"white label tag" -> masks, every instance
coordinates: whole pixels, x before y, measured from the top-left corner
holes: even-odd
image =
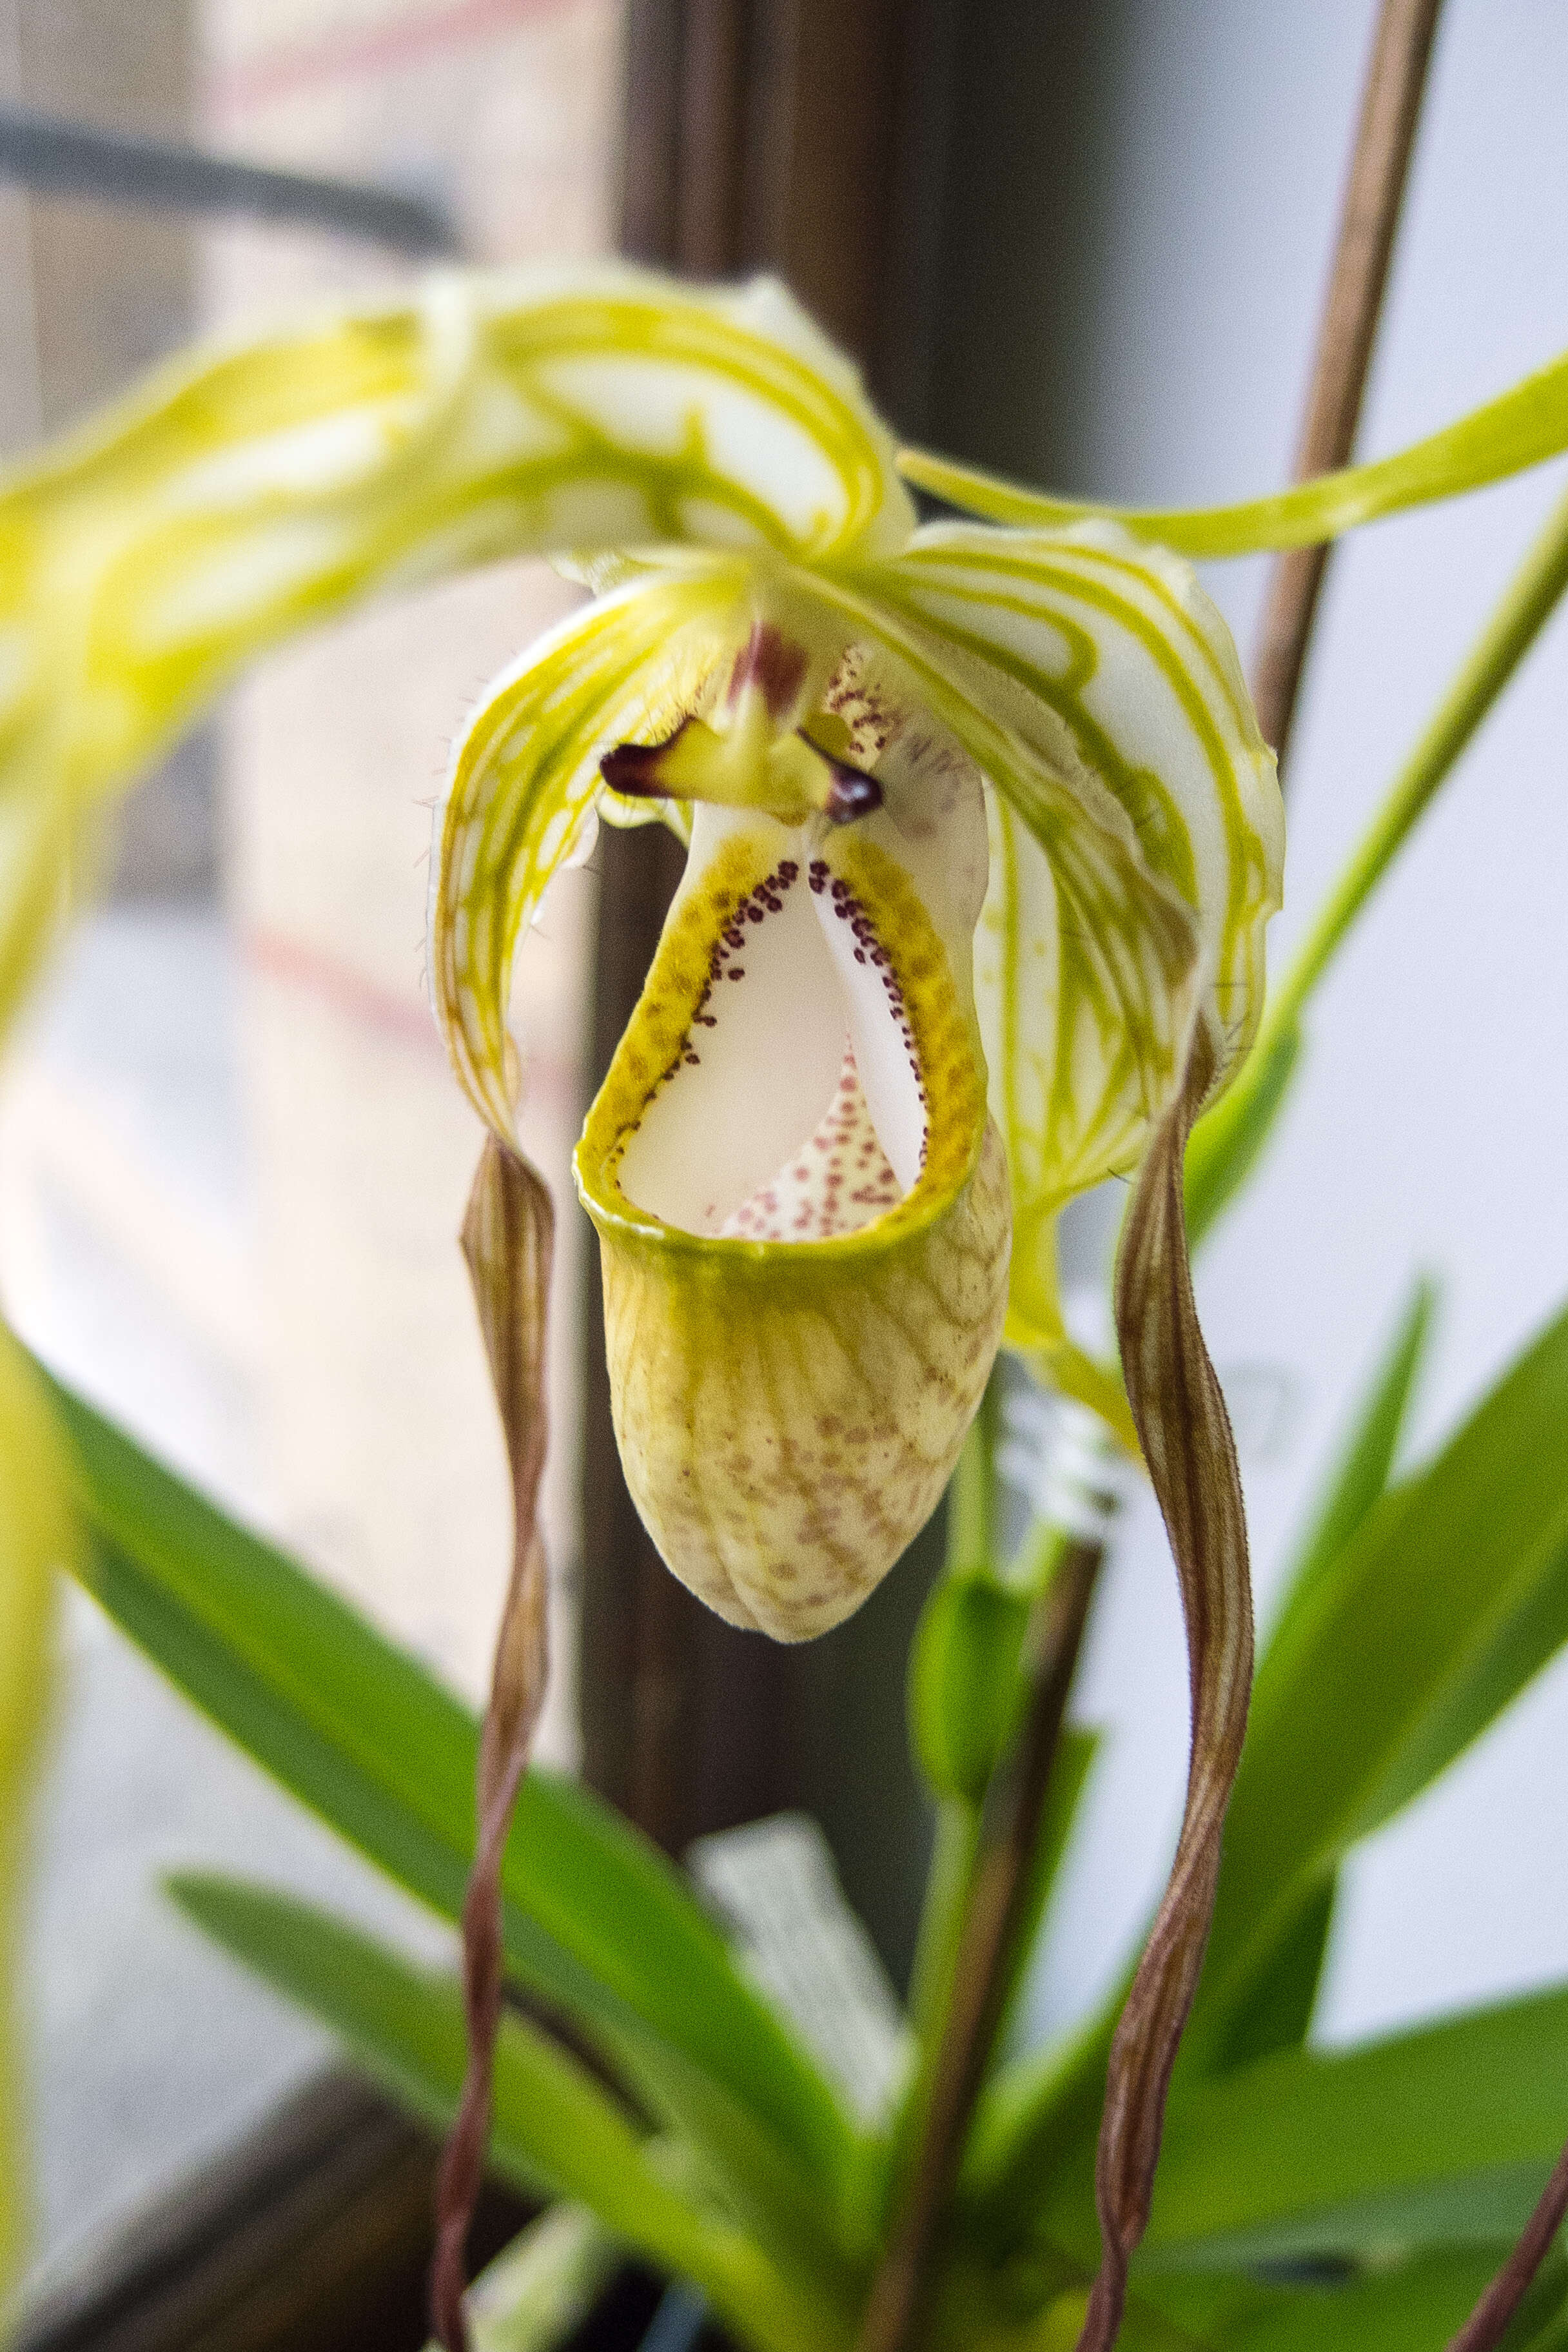
[[[862,2121],[879,2121],[905,2074],[913,2044],[902,2011],[865,1927],[845,1899],[826,1838],[813,1818],[787,1812],[701,1838],[688,1850],[687,1861],[697,1883],[733,1933],[755,1977],[835,2078]]]

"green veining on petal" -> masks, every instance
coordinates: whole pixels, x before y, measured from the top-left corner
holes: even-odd
[[[127,400],[0,484],[0,739],[13,780],[82,797],[129,780],[248,656],[363,596],[510,553],[682,542],[769,547],[818,560],[905,541],[912,517],[885,435],[847,365],[777,289],[714,296],[626,270],[495,273],[433,279],[419,301],[202,351],[167,364]]]
[[[943,530],[921,535],[906,556],[877,570],[879,593],[1022,687],[1033,699],[1054,709],[1071,730],[1087,762],[1126,806],[1152,859],[1196,907],[1200,900],[1190,829],[1160,776],[1128,761],[1087,708],[1083,696],[1099,661],[1092,630],[1058,611],[984,585],[984,575],[997,575],[1070,600],[1136,637],[1180,704],[1209,770],[1226,851],[1225,919],[1216,941],[1214,985],[1223,1031],[1234,1052],[1256,1023],[1261,998],[1261,923],[1279,903],[1277,849],[1260,839],[1256,813],[1243,803],[1238,770],[1249,769],[1255,796],[1268,761],[1233,666],[1224,663],[1194,615],[1152,561],[1077,537],[1019,542],[996,534]],[[954,625],[945,613],[926,613],[903,583],[929,572],[941,575],[934,593],[946,602],[1015,614],[1063,638],[1077,653],[1064,674],[1054,673],[994,635]],[[1118,573],[1157,603],[1167,626],[1110,584],[1082,576],[1084,565]],[[1225,742],[1194,670],[1194,654],[1236,730],[1234,746]],[[1151,787],[1162,822],[1152,833],[1147,821]]]
[[[733,833],[676,900],[639,1004],[586,1122],[574,1162],[580,1193],[601,1236],[606,1334],[617,1434],[633,1496],[670,1568],[725,1617],[786,1640],[807,1639],[848,1614],[906,1547],[941,1497],[1000,1339],[1007,1282],[1009,1202],[1000,1139],[987,1118],[984,1067],[945,950],[904,867],[849,827],[831,844],[834,873],[854,886],[886,948],[916,1046],[928,1120],[923,1166],[905,1197],[855,1232],[820,1240],[754,1240],[678,1228],[628,1197],[620,1178],[627,1149],[665,1085],[678,1084],[717,972],[720,947],[741,908],[773,872],[780,828]]]
[[[505,1025],[516,945],[553,874],[574,855],[603,792],[597,763],[606,745],[651,727],[656,740],[733,638],[737,592],[744,584],[732,566],[717,566],[707,575],[632,586],[567,619],[496,682],[458,747],[440,824],[431,906],[430,969],[433,992],[459,1076],[482,1114],[504,1134],[511,1134],[514,1084]]]
[[[1192,911],[1169,882],[1149,867],[1130,819],[1110,789],[1090,774],[1067,780],[972,689],[973,669],[934,626],[910,625],[896,608],[898,569],[890,565],[892,598],[879,597],[880,575],[861,575],[855,586],[816,575],[816,593],[856,620],[868,639],[897,656],[915,694],[960,742],[1022,818],[1046,863],[1073,952],[1062,959],[1063,990],[1058,1031],[1069,1048],[1084,1046],[1089,1031],[1076,1026],[1080,1014],[1098,1037],[1093,1076],[1098,1109],[1086,1109],[1085,1070],[1060,1066],[1064,1089],[1055,1101],[1071,1106],[1074,1128],[1106,1138],[1102,1154],[1084,1165],[1075,1144],[1062,1151],[1063,1163],[1083,1169],[1076,1188],[1130,1164],[1146,1123],[1167,1100],[1184,1066],[1192,1013],[1198,947]]]
[[[1220,557],[1312,544],[1406,508],[1458,496],[1545,461],[1568,448],[1568,354],[1563,354],[1447,427],[1386,457],[1321,476],[1279,493],[1237,503],[1196,509],[1133,509],[1039,493],[917,450],[900,451],[899,466],[907,478],[962,509],[1011,527],[1056,529],[1088,517],[1107,516],[1134,534],[1194,557]]]

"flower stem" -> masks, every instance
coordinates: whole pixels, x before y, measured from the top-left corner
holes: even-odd
[[[1265,1017],[1265,1034],[1277,1034],[1291,1024],[1389,865],[1447,775],[1568,586],[1568,500],[1567,497],[1558,504],[1394,782],[1388,796],[1311,926]]]
[[[994,1462],[999,1410],[998,1374],[994,1370],[964,1443],[947,1497],[946,1572],[952,1576],[992,1564],[995,1550]]]
[[[1033,1613],[1023,1667],[1026,1696],[1021,1736],[987,1790],[943,2021],[924,2089],[915,2158],[883,2257],[873,2280],[857,2352],[902,2352],[920,2319],[942,2220],[957,2172],[965,2131],[1000,2017],[1013,1948],[1028,1906],[1028,1874],[1068,1694],[1103,1550],[1099,1543],[1075,1542],[1066,1549]]]

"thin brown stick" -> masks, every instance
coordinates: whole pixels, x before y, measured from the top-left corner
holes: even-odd
[[[1321,326],[1296,471],[1299,479],[1332,470],[1348,462],[1353,443],[1405,184],[1441,0],[1384,0],[1367,77],[1327,300]],[[1279,555],[1273,568],[1257,661],[1254,692],[1261,732],[1284,762],[1330,548],[1320,544]]]
[[[1029,1875],[1069,1691],[1103,1550],[1100,1543],[1076,1542],[1064,1553],[1033,1614],[1026,1653],[1026,1704],[1018,1740],[988,1790],[949,2002],[931,2074],[918,2154],[898,2220],[872,2284],[857,2352],[899,2352],[912,2341],[970,2117],[1001,2017],[1015,1948],[1027,1908]]]
[[[1568,2150],[1565,2147],[1515,2248],[1482,2295],[1466,2324],[1451,2339],[1446,2352],[1495,2352],[1552,2244],[1568,2210]]]
[[[446,2352],[468,2352],[464,2305],[467,2237],[482,2182],[489,2129],[493,2059],[502,2013],[503,1971],[500,1874],[508,1830],[545,1689],[547,1576],[536,1527],[538,1493],[547,1444],[544,1344],[553,1227],[549,1191],[530,1164],[492,1137],[486,1144],[461,1234],[506,1440],[513,1497],[514,1539],[511,1573],[500,1623],[477,1771],[478,1833],[462,1918],[468,2057],[458,2110],[444,2155],[436,2196],[437,2237],[428,2293],[432,2328]]]

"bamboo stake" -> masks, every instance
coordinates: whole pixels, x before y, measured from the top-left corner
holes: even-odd
[[[1295,476],[1300,480],[1342,467],[1352,454],[1406,180],[1441,0],[1384,0],[1365,85],[1357,135],[1341,218],[1333,268],[1320,331]],[[1284,764],[1305,661],[1331,550],[1328,543],[1284,551],[1273,566],[1256,666],[1254,694],[1261,731]]]

